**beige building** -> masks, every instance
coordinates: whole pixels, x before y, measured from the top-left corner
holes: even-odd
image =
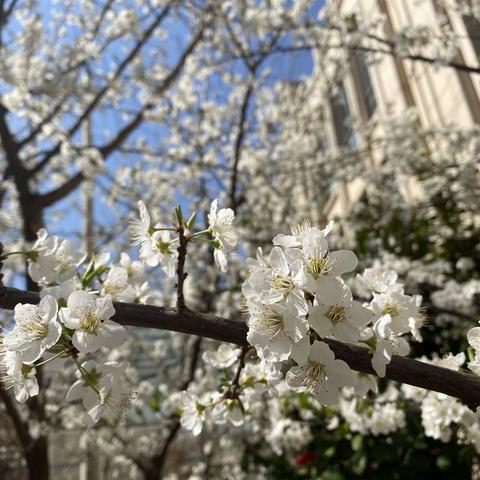
[[[363,125],[375,124],[376,118],[397,115],[409,109],[415,109],[420,127],[425,129],[455,125],[460,128],[469,129],[480,123],[480,75],[470,73],[449,67],[435,65],[416,60],[401,59],[390,55],[382,55],[379,61],[367,64],[364,52],[353,49],[348,55],[348,67],[340,87],[340,96],[344,101],[330,101],[326,109],[327,120],[326,125],[328,143],[335,148],[350,147],[368,151],[367,168],[373,168],[384,160],[382,149],[374,145],[360,132],[350,126],[348,119],[352,118]],[[453,61],[475,67],[480,67],[480,22],[474,17],[462,15],[454,5],[460,2],[433,0],[330,0],[330,4],[343,15],[352,15],[352,19],[373,18],[383,15],[386,20],[383,38],[390,38],[406,27],[430,27],[439,39],[443,34],[441,28],[442,23],[453,31],[459,47]],[[362,194],[365,188],[365,182],[359,178],[351,182],[343,182],[337,186],[335,194],[327,204],[323,213],[329,218],[345,216],[351,206]],[[415,179],[406,178],[402,190],[413,198],[421,193]],[[382,135],[380,121],[374,130],[374,135]],[[320,69],[325,69],[324,58],[315,65]],[[432,37],[432,45],[436,39]]]

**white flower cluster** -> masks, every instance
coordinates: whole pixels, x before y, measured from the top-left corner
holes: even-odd
[[[395,272],[378,269],[366,269],[359,278],[373,295],[369,308],[375,313],[375,322],[372,327],[375,335],[374,350],[372,365],[379,376],[383,377],[393,354],[405,356],[409,353],[409,344],[403,335],[410,333],[416,341],[422,342],[422,338],[419,331],[425,320],[420,308],[422,299],[420,295],[409,296],[405,294],[403,285],[397,282],[397,277]]]
[[[375,436],[383,435],[387,435],[397,431],[406,425],[406,418],[405,411],[397,405],[397,400],[399,396],[398,390],[390,383],[386,391],[374,399],[371,405],[367,402],[361,399],[354,397],[350,394],[342,396],[339,403],[338,408],[339,413],[347,422],[351,431],[360,433],[361,435],[371,434]]]
[[[462,443],[473,444],[478,452],[480,452],[480,433],[477,415],[459,400],[444,394],[402,384],[401,389],[405,397],[420,404],[422,424],[426,436],[445,442],[450,442],[455,434]],[[443,358],[436,358],[430,360],[422,356],[419,360],[453,370],[458,371],[465,362],[464,352],[456,355],[449,354]]]
[[[171,235],[178,231],[179,226],[183,222],[184,233],[188,241],[206,241],[214,246],[214,257],[217,267],[223,272],[227,271],[228,255],[237,248],[238,238],[234,226],[234,211],[229,208],[217,209],[217,198],[212,202],[208,220],[209,227],[205,230],[192,233],[191,230],[195,217],[194,213],[187,222],[181,218],[177,218],[179,225],[167,226],[158,223],[152,226],[150,214],[142,201],[137,202],[141,218],[130,221],[130,227],[131,235],[135,245],[140,245],[139,256],[149,266],[153,267],[160,265],[168,277],[174,277],[178,253],[177,247],[179,238]],[[211,239],[206,238],[201,235],[209,235]]]
[[[176,238],[171,239],[171,235],[172,229],[159,224],[152,226],[150,215],[144,203],[139,200],[138,205],[140,215],[139,219],[132,220],[130,224],[130,231],[134,245],[140,245],[139,256],[148,266],[153,267],[160,265],[168,277],[174,277],[175,273],[176,261],[178,254],[174,246],[177,240]]]
[[[214,252],[214,257],[216,265],[222,272],[226,272],[228,260],[228,255],[236,249],[238,241],[237,235],[234,229],[233,220],[234,222],[234,211],[229,208],[217,209],[217,199],[215,199],[211,205],[210,213],[208,215],[209,229],[209,233],[213,236],[215,249]]]
[[[480,375],[480,327],[474,327],[468,331],[467,335],[467,339],[469,344],[473,349],[475,353],[475,357],[474,361],[468,363],[468,368],[476,374]]]
[[[419,411],[424,432],[426,436],[446,443],[451,441],[456,437],[460,444],[472,444],[480,453],[480,429],[478,421],[478,415],[457,399],[442,393],[431,391],[405,384],[400,385],[390,382],[386,390],[372,401],[356,398],[344,391],[338,406],[338,413],[348,424],[351,431],[364,435],[371,434],[375,436],[382,435],[388,435],[398,431],[406,426],[406,411]],[[442,358],[436,357],[432,359],[422,357],[417,360],[457,371],[461,368],[465,361],[465,355],[461,353],[456,355],[449,354]],[[334,417],[333,428],[338,426],[338,417]]]
[[[290,368],[286,375],[287,383],[293,390],[310,393],[322,404],[337,404],[340,389],[348,385],[367,391],[373,383],[368,379],[365,385],[358,386],[359,376],[354,373],[345,362],[336,359],[325,339],[333,339],[353,344],[368,346],[373,350],[372,366],[379,376],[383,376],[393,354],[406,355],[409,350],[407,341],[402,336],[410,332],[420,341],[419,331],[423,318],[419,311],[420,297],[406,295],[393,272],[382,273],[367,269],[362,279],[373,294],[371,301],[363,304],[353,299],[351,291],[342,279],[342,275],[353,270],[358,263],[354,253],[348,250],[330,251],[327,239],[332,223],[322,230],[310,226],[307,221],[300,225],[292,227],[292,235],[277,235],[273,240],[274,246],[267,257],[259,248],[256,259],[248,259],[249,273],[242,289],[248,312],[248,341],[255,347],[260,358],[269,363],[292,361],[296,364]]]
[[[33,246],[29,256],[28,272],[33,281],[41,285],[48,285],[52,283],[61,283],[75,276],[77,267],[82,264],[86,257],[86,253],[80,250],[70,241],[56,236],[50,237],[45,229],[41,229],[37,234],[38,239]]]
[[[16,399],[21,403],[40,392],[35,369],[60,357],[73,359],[77,367],[78,379],[67,394],[67,400],[81,399],[86,411],[83,422],[91,426],[101,418],[113,419],[128,401],[129,395],[122,382],[126,366],[115,362],[97,363],[90,359],[81,363],[80,358],[100,350],[109,351],[119,346],[126,338],[125,328],[111,320],[115,312],[112,299],[134,301],[148,289],[142,277],[143,267],[139,262],[131,262],[127,254],[123,254],[119,265],[110,267],[103,265],[108,259],[92,260],[84,271],[80,281],[77,269],[87,256],[68,240],[49,236],[43,228],[38,234],[38,239],[27,254],[29,259],[28,269],[32,278],[41,285],[39,305],[17,304],[14,310],[14,327],[0,335],[0,369],[4,386],[13,389]],[[100,294],[92,291],[92,282],[106,272],[106,277],[99,280],[103,285]],[[140,287],[130,280],[135,277],[141,282]]]
[[[130,400],[121,380],[127,366],[117,362],[92,360],[91,354],[101,351],[108,354],[118,347],[126,338],[125,328],[111,320],[115,313],[113,301],[144,303],[154,296],[146,280],[144,265],[153,266],[160,265],[168,276],[175,276],[181,231],[185,242],[206,242],[215,248],[215,261],[222,271],[226,270],[228,255],[236,247],[237,239],[233,224],[234,214],[231,209],[217,209],[217,199],[212,203],[207,230],[192,233],[195,214],[187,222],[182,216],[180,206],[176,210],[177,224],[170,226],[152,225],[150,216],[143,202],[139,202],[140,218],[131,222],[131,232],[135,243],[140,245],[140,261],[132,261],[124,251],[118,263],[107,266],[109,255],[94,257],[82,272],[77,271],[86,259],[86,253],[78,250],[71,241],[54,236],[50,238],[45,228],[39,231],[37,240],[29,251],[11,253],[27,255],[28,271],[32,279],[40,285],[40,305],[17,304],[14,313],[14,327],[0,335],[0,371],[4,385],[12,389],[18,401],[23,402],[40,392],[35,369],[58,358],[71,358],[75,362],[78,379],[67,393],[67,400],[81,400],[86,410],[84,422],[90,426],[102,418],[113,420]],[[244,422],[238,399],[225,394],[220,401],[215,402],[214,414],[218,423],[227,418],[234,424]],[[232,355],[220,362],[212,357],[210,361],[224,368],[232,364],[239,355],[235,350]],[[189,404],[186,400],[184,410],[188,413]]]
[[[206,364],[217,369],[227,370],[235,366],[234,378],[230,381],[223,382],[220,388],[214,391],[204,391],[200,393],[194,388],[190,388],[186,391],[181,392],[179,399],[180,407],[177,412],[180,416],[181,425],[186,429],[192,431],[193,435],[199,435],[206,422],[218,425],[230,424],[237,427],[244,423],[246,412],[252,412],[260,404],[259,400],[262,395],[267,392],[268,382],[278,377],[278,373],[272,371],[265,362],[249,362],[244,365],[244,352],[240,349],[225,345],[221,345],[215,352],[207,351],[203,353],[203,359]],[[238,361],[240,365],[235,365]]]

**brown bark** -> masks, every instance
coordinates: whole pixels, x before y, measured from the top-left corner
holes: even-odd
[[[48,438],[44,436],[41,436],[30,445],[30,448],[25,451],[25,457],[29,474],[30,480],[49,480],[48,442]]]
[[[162,329],[201,336],[243,346],[249,346],[246,339],[247,327],[244,322],[230,320],[185,309],[166,308],[147,305],[142,305],[114,302],[116,313],[113,319],[123,325]],[[446,394],[461,400],[472,409],[480,405],[480,376],[459,371],[455,371],[408,358],[394,355],[386,370],[386,378],[399,382]],[[351,345],[328,339],[323,340],[331,346],[336,358],[344,361],[354,370],[369,374],[375,374],[371,364],[371,354],[367,348]],[[0,297],[0,308],[11,309],[18,303],[36,303],[40,300],[36,292],[27,292],[10,288],[6,288],[4,295]]]

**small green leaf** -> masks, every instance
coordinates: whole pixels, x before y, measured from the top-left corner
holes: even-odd
[[[190,230],[192,229],[195,222],[196,216],[196,212],[193,212],[189,219],[188,220],[186,224],[187,228]]]
[[[361,435],[359,433],[352,438],[351,443],[352,448],[354,451],[358,451],[362,449],[363,443],[363,439]]]
[[[182,210],[180,205],[177,205],[176,209],[175,207],[175,214],[178,224],[178,225],[182,225],[183,221],[183,217]]]

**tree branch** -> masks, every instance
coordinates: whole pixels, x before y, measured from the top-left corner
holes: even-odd
[[[154,108],[154,104],[149,102],[142,107],[129,123],[125,125],[109,143],[104,146],[97,148],[105,159],[116,150],[143,121],[146,112]],[[205,29],[203,25],[193,38],[175,65],[170,72],[155,90],[156,95],[161,95],[166,92],[181,71],[186,61],[203,37]]]
[[[247,327],[244,322],[225,319],[220,317],[191,311],[187,309],[183,310],[146,305],[142,305],[114,302],[116,313],[113,320],[121,324],[130,326],[161,329],[196,335],[243,346],[249,345],[246,339]],[[386,378],[395,381],[408,384],[446,394],[464,401],[471,408],[476,408],[480,403],[480,376],[447,369],[412,359],[394,355],[386,370]],[[323,339],[329,345],[334,353],[336,358],[344,361],[354,370],[365,373],[375,375],[371,362],[371,354],[367,348],[346,344],[330,339]],[[37,293],[19,290],[7,287],[0,297],[0,308],[13,310],[17,303],[30,303],[35,304],[39,302],[39,297]]]
[[[38,197],[39,203],[43,209],[48,207],[67,196],[70,193],[76,189],[83,181],[85,177],[82,172],[79,172],[64,183],[57,188]]]
[[[118,66],[110,81],[98,92],[72,126],[68,129],[67,134],[70,137],[76,133],[79,128],[97,106],[111,87],[111,86],[120,76],[136,57],[140,51],[150,38],[156,29],[167,15],[171,9],[171,5],[167,5],[163,9],[157,16],[148,29],[144,31],[141,37],[127,55]],[[46,153],[44,158],[37,165],[32,171],[35,173],[42,169],[52,157],[59,153],[61,146],[61,141],[56,146]]]
[[[424,63],[436,65],[440,67],[450,67],[460,71],[476,74],[480,74],[480,67],[472,66],[452,61],[442,61],[441,59],[428,57],[418,54],[398,54],[393,48],[387,49],[376,48],[359,45],[349,45],[339,44],[331,45],[314,44],[310,45],[299,45],[276,47],[268,52],[263,50],[252,51],[245,57],[241,55],[234,55],[226,58],[218,63],[222,63],[228,61],[243,59],[254,59],[266,55],[288,53],[292,53],[300,51],[309,51],[317,49],[330,50],[330,49],[341,50],[342,49],[387,55],[397,58],[423,62]]]
[[[233,160],[232,167],[232,174],[229,195],[231,209],[236,210],[238,202],[236,194],[238,177],[238,168],[241,156],[243,139],[245,135],[245,130],[249,103],[254,91],[254,73],[253,73],[248,83],[247,89],[246,89],[241,106],[236,139],[235,139]]]
[[[163,470],[168,453],[180,429],[181,425],[179,418],[175,418],[174,422],[170,427],[169,432],[161,450],[153,456],[151,461],[156,471],[159,475]],[[180,389],[182,391],[187,390],[190,384],[194,379],[195,373],[200,355],[202,337],[198,337],[192,344],[190,359],[190,363],[186,377]]]
[[[181,223],[178,228],[179,238],[179,245],[177,250],[178,252],[177,269],[176,274],[177,272],[177,294],[176,305],[179,310],[182,310],[186,308],[185,300],[184,295],[184,282],[187,276],[187,275],[184,271],[185,263],[187,252],[188,239],[185,234],[185,228]]]
[[[99,151],[105,160],[120,147],[137,128],[142,124],[146,112],[155,106],[151,103],[146,103],[137,113],[130,122],[126,124],[108,144],[98,148]],[[161,95],[166,91],[177,77],[184,65],[187,59],[201,40],[205,30],[205,26],[202,26],[193,38],[173,68],[167,76],[156,89],[156,94]],[[85,178],[82,172],[79,172],[57,188],[40,196],[39,201],[42,207],[47,207],[62,199],[77,188]],[[35,173],[43,168],[50,158],[48,152],[45,157],[30,173]]]

